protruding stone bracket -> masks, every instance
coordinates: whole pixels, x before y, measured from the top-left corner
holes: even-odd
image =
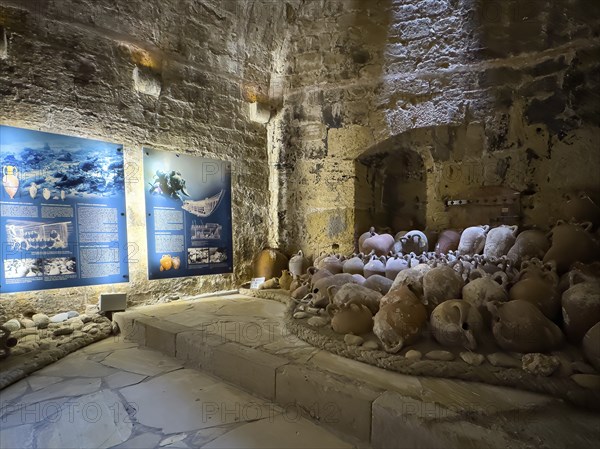
[[[7,59],[8,55],[8,40],[6,31],[4,27],[0,26],[0,59]]]
[[[271,110],[269,105],[257,102],[253,102],[248,104],[248,112],[250,120],[257,123],[263,124],[267,124],[271,117]]]
[[[160,96],[162,89],[162,83],[159,75],[142,67],[136,66],[133,71],[133,75],[134,89],[139,92],[148,95],[158,98]]]

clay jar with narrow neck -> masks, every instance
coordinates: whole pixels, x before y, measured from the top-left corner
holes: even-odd
[[[309,260],[303,254],[302,250],[299,250],[297,254],[292,257],[289,262],[289,271],[293,277],[302,276],[306,271],[309,268],[310,264]]]
[[[379,311],[374,318],[374,322],[373,331],[382,343],[385,350],[390,353],[398,353],[404,346],[412,344],[418,340],[426,326],[427,322],[427,312],[425,306],[417,300],[408,297],[400,301],[391,302],[381,306]]]
[[[593,326],[600,321],[600,279],[584,275],[576,271],[570,272],[570,288],[564,292],[561,299],[563,320],[563,328],[568,340],[574,344],[579,344],[584,336],[589,330]]]

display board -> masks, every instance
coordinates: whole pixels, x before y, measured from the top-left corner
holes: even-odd
[[[0,292],[12,292],[127,282],[129,277],[128,268],[123,146],[118,144],[4,126],[0,126],[0,164],[2,172],[2,188],[0,192],[0,227],[2,247],[2,263],[0,267]]]
[[[231,204],[231,166],[229,162],[144,148],[144,177],[146,208],[148,251],[148,269],[149,279],[159,279],[225,273],[231,273],[233,268]]]

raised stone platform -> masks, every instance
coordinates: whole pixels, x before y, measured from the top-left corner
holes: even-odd
[[[239,295],[226,296],[152,306],[115,314],[114,318],[126,338],[156,349],[182,360],[189,366],[199,367],[254,394],[275,402],[284,407],[299,406],[309,416],[332,429],[378,448],[423,447],[594,447],[600,440],[599,414],[575,408],[561,400],[535,393],[465,381],[402,375],[338,356],[313,347],[287,332],[284,325],[285,305],[274,301]]]

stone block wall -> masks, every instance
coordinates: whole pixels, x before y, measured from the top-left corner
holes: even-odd
[[[0,122],[8,125],[124,143],[126,167],[130,284],[43,291],[2,296],[0,303],[10,316],[30,299],[36,308],[47,313],[60,310],[82,310],[86,303],[95,303],[101,291],[128,291],[130,304],[157,300],[173,294],[187,295],[235,288],[251,276],[251,259],[267,242],[268,198],[267,132],[265,126],[248,120],[248,104],[268,90],[272,53],[279,21],[284,17],[284,5],[274,2],[220,0],[202,1],[25,0],[0,2]],[[142,177],[142,145],[155,148],[227,160],[232,162],[234,259],[235,272],[231,275],[209,276],[147,282],[147,258]]]
[[[499,184],[523,193],[523,224],[547,227],[560,216],[561,194],[584,189],[594,196],[600,193],[600,185],[596,173],[600,172],[598,86],[600,82],[600,5],[596,2],[533,0],[384,0],[371,2],[339,1],[309,2],[294,10],[294,21],[288,27],[290,45],[284,99],[269,132],[270,156],[282,186],[275,201],[280,232],[273,239],[291,252],[301,248],[312,255],[328,249],[333,241],[341,245],[341,251],[351,252],[357,235],[367,230],[377,204],[377,183],[355,159],[380,152],[383,157],[396,151],[415,152],[421,156],[426,169],[426,225],[434,231],[447,226],[442,200],[466,189]]]

